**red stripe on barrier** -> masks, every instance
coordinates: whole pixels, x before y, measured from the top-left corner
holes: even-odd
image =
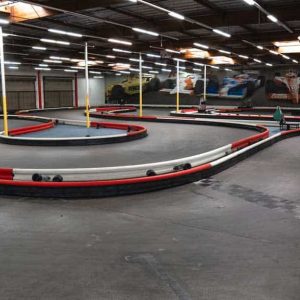
[[[269,130],[263,127],[259,126],[258,128],[264,128],[265,130],[265,131],[259,134],[246,138],[239,140],[233,143],[232,144],[231,149],[241,149],[250,145],[261,140],[268,138],[270,134]]]
[[[44,130],[49,129],[54,127],[54,121],[50,121],[52,122],[49,122],[41,124],[29,126],[13,129],[9,131],[9,135],[12,136],[22,135],[25,134],[35,132]]]
[[[99,112],[105,112],[121,110],[136,110],[136,107],[130,106],[110,106],[106,107],[100,107],[96,108],[96,111]]]
[[[165,174],[155,176],[134,178],[124,179],[110,180],[96,181],[74,182],[44,182],[22,181],[18,181],[0,180],[0,185],[20,186],[37,187],[65,188],[70,187],[79,187],[77,188],[83,187],[110,186],[123,185],[143,183],[149,182],[153,182],[177,178],[183,176],[188,175],[206,170],[212,167],[210,163],[203,165],[186,170]]]
[[[13,180],[14,175],[13,174],[13,169],[11,168],[0,168],[0,179],[3,180]]]

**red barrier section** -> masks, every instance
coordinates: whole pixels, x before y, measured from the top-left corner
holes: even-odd
[[[252,144],[264,139],[268,138],[270,133],[268,129],[261,126],[258,126],[258,128],[264,128],[265,130],[265,131],[259,134],[242,139],[233,143],[232,144],[232,149],[241,149]]]
[[[49,122],[36,125],[28,126],[20,128],[10,130],[9,133],[10,136],[14,136],[21,135],[28,133],[30,133],[44,130],[49,129],[54,127],[54,121]]]
[[[51,187],[55,188],[66,187],[82,187],[109,186],[122,185],[142,183],[149,182],[154,182],[164,180],[172,179],[178,177],[195,173],[209,169],[212,167],[210,163],[203,165],[186,170],[165,174],[155,176],[135,178],[124,179],[114,180],[92,181],[80,182],[44,182],[22,181],[18,181],[0,180],[0,185],[24,186],[37,187]]]
[[[13,174],[13,169],[9,168],[0,168],[0,179],[3,180],[13,180],[14,175]]]
[[[136,125],[132,125],[120,123],[99,122],[91,122],[91,126],[94,127],[100,126],[100,127],[104,128],[108,128],[126,130],[135,131],[134,135],[135,134],[138,132],[142,132],[146,131],[146,128],[142,126]]]

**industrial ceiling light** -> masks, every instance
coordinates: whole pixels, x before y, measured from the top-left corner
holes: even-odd
[[[128,69],[133,72],[139,72],[140,70],[141,69],[133,68]]]
[[[47,63],[53,63],[58,64],[62,64],[62,61],[56,60],[46,59],[42,60]]]
[[[298,63],[298,60],[293,59],[292,61],[295,63]]]
[[[150,69],[150,70],[154,68],[147,66],[142,66],[143,69]]]
[[[9,24],[9,20],[1,18],[0,19],[0,23],[1,25],[5,25]]]
[[[249,57],[244,55],[238,55],[239,57],[245,59],[249,59]]]
[[[50,71],[52,69],[48,68],[36,67],[35,67],[35,70]]]
[[[170,49],[165,49],[166,52],[171,53],[177,54],[181,54],[181,52],[179,51],[174,50]]]
[[[171,69],[167,69],[163,68],[164,69],[160,69],[164,72],[171,72],[172,70]]]
[[[195,62],[192,64],[199,66],[204,66],[204,64]]]
[[[94,74],[98,74],[98,75],[102,74],[102,72],[96,71],[89,71],[89,73]]]
[[[228,68],[225,68],[225,71],[233,72],[233,70]]]
[[[155,32],[146,30],[139,28],[132,28],[133,30],[134,31],[145,34],[153,36],[159,36],[159,34]]]
[[[220,52],[226,54],[231,54],[231,52],[229,51],[221,50],[217,50]]]
[[[72,32],[68,32],[63,30],[52,29],[48,29],[49,32],[59,34],[66,35],[74,37],[82,37],[82,34]]]
[[[114,59],[116,58],[116,56],[110,55],[106,55],[107,58]]]
[[[131,58],[128,60],[136,62],[140,62],[140,59],[132,58]],[[144,62],[144,60],[141,61]]]
[[[184,16],[178,13],[174,12],[172,12],[172,11],[168,13],[169,15],[170,16],[180,20],[184,20],[186,18]]]
[[[213,33],[214,32],[222,36],[230,38],[231,36],[232,35],[221,30],[215,29],[213,29]]]
[[[158,58],[160,58],[160,55],[153,54],[149,53],[145,54],[149,57]]]
[[[39,64],[39,67],[48,67],[50,65],[46,64]]]
[[[249,5],[253,6],[256,2],[252,0],[242,0]]]
[[[130,42],[117,39],[110,38],[109,40],[108,38],[108,42],[113,43],[115,43],[125,45],[132,46],[132,43]]]
[[[35,50],[39,50],[44,51],[48,49],[46,47],[34,46],[31,48]]]
[[[220,67],[208,65],[210,67],[214,69],[220,69]]]
[[[193,71],[202,72],[202,69],[194,68],[193,67]]]
[[[206,45],[198,43],[193,43],[194,46],[199,47],[204,49],[208,49],[210,48]]]
[[[167,64],[163,63],[155,62],[155,65],[163,66],[167,66]]]
[[[65,45],[70,45],[70,42],[62,41],[55,40],[49,39],[45,39],[44,38],[40,39],[41,42],[48,43],[56,44]]]
[[[273,50],[269,50],[269,52],[275,55],[279,55],[279,53],[278,52]]]
[[[258,63],[262,63],[262,61],[258,59],[253,59],[254,61]]]
[[[20,68],[16,66],[10,66],[7,68],[12,69],[18,70]]]
[[[66,57],[51,56],[49,58],[52,60],[69,61],[71,61],[71,59]]]
[[[111,49],[115,52],[125,53],[129,54],[133,53],[130,51],[116,48]]]
[[[186,60],[184,59],[176,58],[172,58],[176,61],[182,62],[186,62]]]
[[[256,46],[257,48],[261,50],[265,49],[261,46],[260,45]]]
[[[273,22],[276,23],[278,23],[278,20],[275,16],[271,15],[267,15],[267,18]]]
[[[149,73],[154,74],[159,74],[159,71],[149,71]]]
[[[128,71],[119,71],[119,73],[126,74],[130,74],[130,72]]]
[[[286,60],[290,60],[291,58],[289,56],[282,54],[282,57],[286,59]]]
[[[77,73],[78,71],[79,70],[69,69],[64,69],[64,72],[73,73]]]
[[[266,66],[272,67],[273,65],[274,64],[266,63]]]
[[[6,61],[3,63],[7,64],[16,65],[21,65],[21,63],[20,62],[10,61]]]

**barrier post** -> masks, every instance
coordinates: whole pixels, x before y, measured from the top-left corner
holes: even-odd
[[[142,56],[140,52],[139,57],[139,117],[142,117],[143,115],[143,94],[142,77]]]
[[[176,93],[176,112],[179,113],[180,101],[180,97],[179,99],[180,95],[180,67],[179,60],[177,60],[177,68],[176,85],[177,86]]]
[[[90,128],[90,113],[89,108],[90,110],[89,95],[89,73],[88,64],[88,45],[86,41],[85,46],[85,69],[86,87],[86,95],[85,99],[86,115],[86,127],[89,128]]]
[[[3,124],[4,132],[5,136],[8,136],[8,123],[7,106],[6,87],[5,76],[4,57],[3,37],[2,25],[1,27],[0,25],[0,45],[1,65],[1,74],[2,94],[2,99],[3,119]]]

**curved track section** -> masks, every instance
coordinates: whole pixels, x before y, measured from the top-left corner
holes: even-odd
[[[227,126],[250,129],[260,131],[259,133],[211,151],[204,153],[172,160],[156,163],[129,166],[113,167],[100,167],[77,169],[34,169],[4,168],[0,170],[1,186],[0,192],[4,194],[17,195],[26,195],[48,197],[88,197],[107,196],[136,193],[154,190],[178,185],[194,181],[204,177],[209,176],[214,168],[213,162],[230,155],[252,144],[265,139],[269,136],[269,131],[263,127],[243,124],[236,124],[221,122],[208,122],[209,125]],[[141,120],[151,121],[167,123],[167,122],[183,124],[195,124],[202,125],[206,123],[205,121],[197,122],[193,120],[186,120],[170,118],[164,118],[146,117]],[[114,117],[114,113],[110,113],[110,116]]]

